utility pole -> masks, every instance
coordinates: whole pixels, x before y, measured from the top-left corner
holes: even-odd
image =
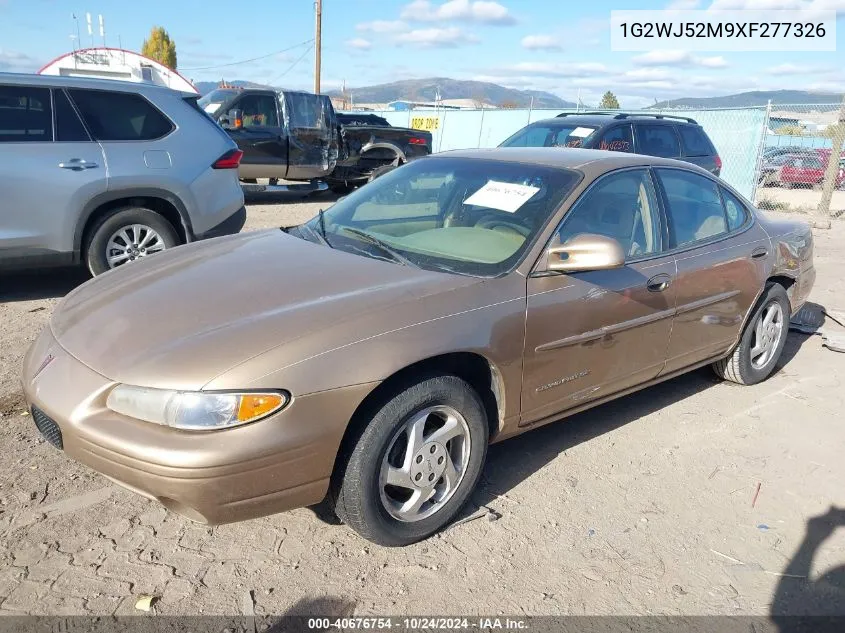
[[[845,97],[843,97],[837,120],[833,127],[831,151],[823,182],[823,189],[821,199],[816,212],[816,216],[813,226],[819,229],[831,229],[830,205],[838,174],[840,157],[845,139]]]
[[[321,29],[322,7],[322,0],[315,0],[315,17],[316,21],[315,42],[315,67],[314,90],[315,94],[320,94],[321,68]]]

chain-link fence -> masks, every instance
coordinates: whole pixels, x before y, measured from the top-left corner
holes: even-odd
[[[842,215],[845,210],[845,156],[841,155],[842,138],[845,133],[845,102],[821,104],[782,104],[769,106],[764,143],[759,162],[756,202],[762,208],[811,212],[823,223],[831,216]]]

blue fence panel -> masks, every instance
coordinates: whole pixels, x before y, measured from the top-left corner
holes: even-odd
[[[769,147],[787,146],[792,147],[821,148],[826,148],[828,149],[832,147],[832,141],[830,138],[789,135],[766,134],[765,145]]]

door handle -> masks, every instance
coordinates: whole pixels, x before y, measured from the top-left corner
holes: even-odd
[[[64,169],[68,169],[76,171],[81,171],[87,169],[98,168],[97,162],[87,161],[85,159],[73,158],[65,162],[61,162],[58,166]]]
[[[667,274],[663,273],[655,276],[648,280],[647,285],[648,292],[661,292],[667,289],[671,283],[671,277]]]
[[[756,249],[751,253],[751,257],[755,259],[764,258],[768,255],[767,248],[761,247]]]

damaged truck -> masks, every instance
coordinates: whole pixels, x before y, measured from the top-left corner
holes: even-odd
[[[384,166],[396,166],[432,152],[432,137],[429,132],[412,129],[393,127],[383,118],[367,114],[340,114],[335,111],[328,96],[296,91],[278,91],[271,89],[247,89],[230,87],[214,89],[198,101],[198,105],[229,134],[243,152],[238,174],[247,190],[262,190],[277,187],[280,180],[302,183],[282,186],[286,189],[321,190],[328,188],[338,193],[345,193],[368,180]],[[269,185],[257,185],[257,179],[268,179]]]

